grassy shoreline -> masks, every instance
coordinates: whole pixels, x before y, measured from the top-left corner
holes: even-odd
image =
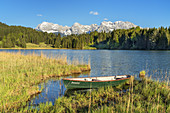
[[[17,46],[10,48],[0,48],[1,49],[75,49],[76,51],[76,48],[55,48],[51,46],[53,45],[49,44],[45,44],[44,42],[39,43],[41,44],[26,43],[26,48],[22,48]],[[98,48],[87,46],[86,46],[80,50],[94,50]]]
[[[75,92],[74,95],[67,97],[63,97],[56,99],[54,106],[51,102],[45,103],[41,103],[36,109],[34,108],[29,109],[27,108],[20,110],[23,112],[42,112],[49,113],[47,112],[53,113],[57,112],[58,113],[68,113],[66,112],[75,113],[79,112],[82,113],[114,113],[112,112],[121,113],[127,113],[132,112],[136,113],[145,112],[152,112],[156,113],[157,112],[166,113],[170,112],[170,91],[169,82],[164,82],[154,81],[148,78],[145,78],[140,81],[131,81],[128,89],[124,92],[125,85],[121,85],[115,88],[115,87],[100,88],[100,89],[92,91],[86,93],[79,93]]]
[[[18,50],[16,49],[21,50],[22,50],[26,49],[24,50],[29,49],[69,49],[67,48],[0,48],[0,50],[5,49],[11,49]]]
[[[26,101],[28,101],[31,96],[37,93],[40,93],[41,91],[38,86],[37,84],[51,77],[56,77],[74,74],[79,73],[90,70],[90,64],[86,64],[82,62],[81,64],[77,61],[73,61],[69,64],[68,65],[67,57],[62,55],[58,56],[54,58],[48,58],[44,55],[42,54],[39,56],[33,53],[34,54],[25,55],[21,54],[21,52],[16,53],[12,53],[0,52],[0,87],[1,85],[0,89],[0,110],[1,112],[11,110],[11,109],[26,105]]]
[[[0,48],[0,50],[4,49],[8,50],[7,49],[13,50],[11,49],[18,50],[24,50],[35,49],[39,50],[40,49],[44,50],[42,49],[47,50],[53,49],[56,50],[61,49],[68,50],[66,49],[70,50],[68,49],[75,50],[96,50],[96,48],[88,48],[82,49],[68,48]]]
[[[70,113],[83,112],[101,113],[110,112],[132,112],[136,113],[141,112],[159,112],[166,113],[170,112],[170,90],[169,81],[164,82],[154,81],[149,78],[144,78],[140,81],[132,81],[127,85],[123,84],[119,86],[115,87],[111,87],[103,88],[85,93],[79,93],[75,92],[72,96],[67,96],[56,99],[54,106],[51,102],[44,103],[40,103],[36,108],[28,106],[26,102],[30,99],[33,95],[41,92],[38,87],[37,84],[51,77],[57,77],[79,73],[90,70],[90,64],[81,63],[77,61],[73,61],[68,64],[67,57],[62,55],[58,56],[54,58],[47,58],[44,54],[39,55],[33,54],[24,55],[20,52],[16,53],[12,53],[0,52],[0,98],[0,112],[46,112],[54,112],[61,113],[72,112]]]

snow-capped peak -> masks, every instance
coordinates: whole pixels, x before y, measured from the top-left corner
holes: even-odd
[[[72,25],[75,26],[80,26],[81,24],[77,22],[76,22]]]
[[[70,27],[68,26],[64,26],[60,25],[47,22],[43,22],[36,27],[35,29],[41,31],[51,33],[62,33],[63,35],[80,34],[85,33],[89,33],[93,31],[103,32],[101,31],[109,32],[114,30],[115,29],[128,29],[133,27],[137,27],[137,25],[132,24],[134,23],[129,22],[117,21],[113,23],[114,22],[108,21],[104,21],[98,26],[97,24],[85,25],[81,25],[80,23],[76,22]]]
[[[123,21],[115,21],[117,22],[113,22],[116,24],[123,23]]]

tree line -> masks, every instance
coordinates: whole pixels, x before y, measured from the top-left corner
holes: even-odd
[[[96,31],[89,33],[82,34],[76,35],[74,34],[66,36],[62,36],[59,34],[48,33],[39,31],[36,31],[35,29],[19,26],[9,26],[5,24],[1,23],[0,24],[0,47],[3,48],[10,48],[18,46],[19,47],[26,48],[26,43],[30,43],[39,44],[40,42],[44,42],[51,45],[55,48],[71,48],[82,49],[87,46],[95,47],[99,49],[127,49],[148,50],[166,50],[170,49],[170,26],[169,28],[159,27],[161,28],[156,28],[142,29],[139,27],[128,29],[124,29],[112,30],[114,31],[108,33],[104,32],[100,32],[100,33]]]

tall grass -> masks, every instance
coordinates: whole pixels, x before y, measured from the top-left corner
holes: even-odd
[[[69,112],[74,113],[80,112],[85,113],[89,112],[96,113],[126,113],[132,112],[137,113],[143,112],[158,113],[170,112],[170,88],[168,84],[166,83],[155,81],[152,80],[147,78],[145,78],[140,81],[134,81],[130,83],[129,88],[126,92],[123,92],[124,86],[126,85],[122,85],[117,88],[113,87],[101,88],[97,90],[94,90],[85,94],[86,93],[77,93],[75,92],[73,96],[67,97],[62,97],[56,100],[55,104],[53,106],[51,103],[41,104],[35,109],[24,109],[28,112],[50,112],[65,113]]]
[[[68,64],[67,61],[67,57],[62,55],[58,56],[55,58],[48,58],[44,55],[41,52],[41,55],[39,56],[35,54],[24,55],[19,52],[17,53],[12,53],[0,52],[0,112],[7,111],[26,105],[26,100],[27,102],[32,95],[42,92],[39,89],[37,84],[44,80],[48,79],[50,77],[57,76],[61,76],[68,75],[76,73],[80,73],[83,71],[90,70],[90,65],[80,64],[75,65],[74,63]]]
[[[8,53],[0,52],[0,85],[0,112],[5,112],[9,111],[14,112],[37,112],[50,113],[48,112],[65,113],[69,112],[73,113],[80,112],[105,113],[120,112],[127,113],[131,112],[137,113],[141,112],[158,113],[170,112],[170,95],[169,76],[166,77],[168,81],[155,81],[150,78],[143,78],[142,80],[138,81],[131,79],[128,84],[122,84],[116,87],[110,87],[102,88],[85,93],[79,93],[75,92],[74,95],[66,97],[61,97],[57,99],[54,105],[50,102],[45,103],[47,104],[42,103],[41,102],[39,106],[31,108],[25,105],[30,96],[41,91],[38,88],[36,84],[52,76],[57,76],[68,75],[72,73],[79,73],[85,70],[90,69],[90,65],[80,65],[80,62],[76,61],[68,64],[67,57],[65,56],[59,56],[55,59],[56,58],[47,58],[42,54],[38,56],[34,54],[27,55],[23,55],[20,53]]]

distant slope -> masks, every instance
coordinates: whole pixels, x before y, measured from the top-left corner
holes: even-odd
[[[101,32],[102,31],[108,30],[112,30],[113,26],[116,26],[110,22],[102,22],[99,28],[97,25],[93,25],[93,30],[88,33],[79,34],[76,33],[87,31],[87,33],[89,29],[84,29],[89,27],[89,26],[80,25],[79,23],[75,23],[70,29],[72,29],[73,34],[61,37],[61,33],[57,34],[38,31],[34,29],[20,26],[9,26],[5,24],[1,23],[0,24],[0,48],[28,48],[26,47],[33,48],[66,48],[87,49],[95,49],[93,48],[102,49],[118,49],[133,50],[131,49],[140,50],[169,50],[170,48],[170,27],[168,28],[164,28],[162,27],[158,28],[142,29],[138,26],[134,28],[126,29],[127,27],[123,24],[122,26],[122,22],[116,22],[116,25],[119,24],[119,28],[117,30],[113,29],[113,31]],[[80,31],[82,27],[85,31]],[[98,31],[95,30],[97,27]],[[119,29],[120,27],[124,29]],[[47,26],[49,25],[48,23]],[[128,27],[130,26],[129,24]]]
[[[16,47],[20,47],[25,48],[26,47],[26,43],[30,43],[39,44],[41,42],[51,43],[50,41],[57,37],[54,35],[56,34],[50,34],[38,31],[35,30],[35,29],[19,26],[9,26],[5,24],[0,22],[0,48],[12,48],[18,46]],[[51,40],[49,40],[50,38]],[[47,42],[48,41],[50,42]]]

